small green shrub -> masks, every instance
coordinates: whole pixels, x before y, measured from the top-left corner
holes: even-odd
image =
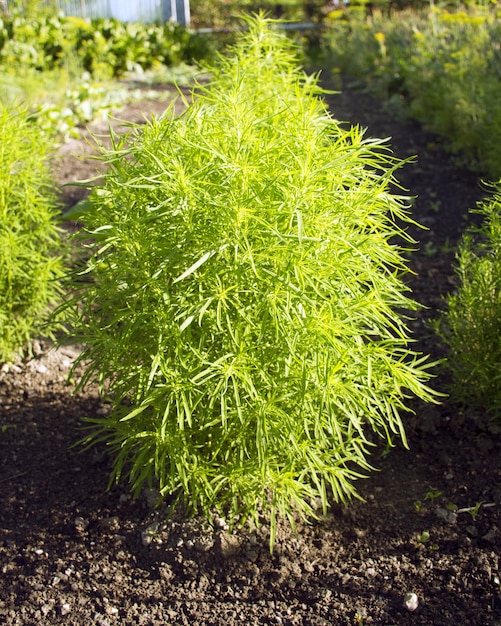
[[[330,499],[343,500],[356,492],[352,482],[368,469],[372,432],[390,441],[405,434],[399,411],[409,393],[430,401],[434,396],[424,383],[429,377],[425,359],[408,349],[408,330],[395,309],[415,309],[402,281],[405,264],[395,237],[405,235],[393,218],[408,221],[402,198],[388,191],[398,164],[382,141],[364,139],[360,128],[345,130],[328,114],[315,79],[302,74],[295,62],[295,48],[265,20],[256,17],[229,57],[222,60],[210,85],[196,89],[191,107],[179,118],[168,114],[118,140],[102,157],[109,167],[104,184],[95,191],[91,208],[83,217],[89,256],[85,269],[74,277],[73,335],[86,346],[80,361],[87,368],[81,384],[98,379],[114,405],[111,414],[93,419],[86,443],[106,442],[114,454],[113,480],[127,473],[136,495],[144,484],[158,484],[162,495],[176,494],[195,510],[209,515],[213,506],[233,521],[235,515],[258,522],[261,514],[271,519],[272,542],[276,516],[313,515],[312,501],[319,497],[325,510]]]
[[[501,418],[501,184],[500,180],[491,199],[480,204],[477,211],[483,215],[484,221],[480,229],[466,234],[459,248],[457,272],[460,281],[458,290],[447,298],[447,308],[436,324],[436,329],[449,348],[448,368],[453,376],[453,394],[456,399],[466,404],[485,408],[496,418]]]
[[[17,350],[21,349],[33,334],[40,331],[40,325],[49,308],[57,299],[59,292],[58,280],[62,275],[62,245],[60,235],[54,219],[56,214],[56,200],[50,177],[47,161],[50,147],[37,127],[29,122],[27,111],[20,108],[10,110],[0,104],[0,362],[11,359]]]

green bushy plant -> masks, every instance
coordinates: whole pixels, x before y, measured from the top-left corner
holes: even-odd
[[[460,282],[457,291],[446,298],[447,308],[436,323],[436,329],[449,348],[447,364],[453,379],[452,391],[455,398],[464,403],[486,408],[498,420],[501,416],[501,184],[500,180],[492,197],[479,205],[478,211],[483,217],[483,224],[479,229],[467,233],[460,245],[457,257],[457,274]]]
[[[403,198],[388,192],[398,164],[382,141],[365,139],[359,127],[345,130],[328,114],[315,78],[304,75],[295,62],[295,48],[266,20],[256,17],[229,57],[222,58],[208,87],[198,87],[186,112],[178,118],[169,113],[115,141],[114,148],[101,156],[109,166],[103,185],[94,192],[90,209],[83,216],[89,258],[84,269],[73,277],[74,303],[69,305],[74,339],[86,346],[80,361],[86,369],[80,385],[96,379],[114,407],[109,415],[92,418],[86,444],[107,443],[114,456],[113,480],[126,474],[136,495],[145,484],[158,484],[162,495],[176,494],[195,510],[210,515],[213,506],[230,519],[259,521],[261,514],[271,520],[272,542],[276,516],[313,515],[313,502],[319,497],[325,511],[330,499],[343,500],[355,494],[354,480],[370,468],[368,457],[374,434],[390,441],[405,436],[400,414],[408,394],[431,400],[426,359],[411,350],[405,319],[395,311],[415,309],[401,278],[407,267],[395,238],[406,236],[394,220],[408,221]]]
[[[10,110],[0,104],[0,362],[9,360],[22,348],[34,333],[38,332],[48,310],[57,300],[60,289],[58,279],[62,276],[61,239],[55,220],[56,212],[56,200],[47,163],[49,144],[36,126],[29,122],[27,111],[20,107]]]

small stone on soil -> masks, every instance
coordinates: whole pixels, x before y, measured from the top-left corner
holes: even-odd
[[[418,608],[419,602],[417,595],[414,593],[407,593],[404,597],[404,603],[403,601],[404,606],[408,611],[412,612],[416,610]]]

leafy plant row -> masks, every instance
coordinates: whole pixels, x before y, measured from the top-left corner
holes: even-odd
[[[138,67],[145,70],[161,65],[170,66],[183,62],[190,63],[205,57],[208,52],[207,39],[173,22],[167,22],[161,25],[128,23],[113,19],[94,19],[90,21],[60,14],[43,14],[27,19],[17,11],[10,14],[0,14],[0,65],[10,70],[33,68],[40,71],[46,71],[58,68],[78,67],[99,78],[119,77],[127,71]]]
[[[343,72],[369,83],[377,94],[389,100],[400,110],[422,122],[425,127],[444,136],[454,151],[460,151],[495,181],[501,174],[501,14],[495,5],[483,5],[466,11],[452,12],[434,7],[425,12],[404,11],[387,14],[376,11],[369,15],[357,10],[331,12],[326,38],[332,63]]]
[[[323,17],[326,3],[322,0],[284,0],[280,3],[269,0],[239,0],[232,2],[225,0],[196,0],[191,7],[191,21],[195,28],[211,27],[217,29],[226,29],[232,26],[241,27],[241,16],[244,12],[250,15],[256,14],[260,11],[265,12],[272,18],[277,18],[292,22],[304,23],[309,22],[319,22]]]
[[[501,180],[493,188],[492,196],[479,204],[475,211],[484,217],[481,226],[466,233],[459,247],[457,258],[457,273],[459,280],[459,290],[448,296],[446,311],[435,321],[435,330],[449,348],[447,367],[452,374],[453,386],[452,390],[453,397],[466,405],[483,408],[499,420],[501,416]]]

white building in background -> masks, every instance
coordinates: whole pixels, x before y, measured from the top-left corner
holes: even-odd
[[[190,7],[189,0],[56,0],[55,5],[67,15],[77,16],[85,19],[100,18],[108,18],[112,17],[122,21],[147,22],[163,22],[171,20],[186,26],[190,25]],[[0,0],[0,8],[9,9],[9,0]]]

